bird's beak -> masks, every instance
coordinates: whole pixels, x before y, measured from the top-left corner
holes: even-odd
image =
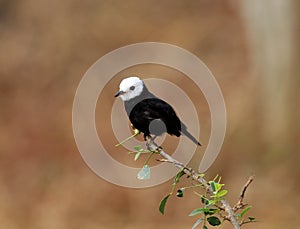
[[[124,94],[126,92],[122,91],[117,92],[114,96],[114,97],[118,97],[120,95]]]

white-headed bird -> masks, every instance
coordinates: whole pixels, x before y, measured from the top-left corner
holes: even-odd
[[[151,134],[155,136],[159,136],[165,133],[179,137],[182,134],[186,136],[196,144],[201,146],[200,142],[188,132],[187,127],[181,122],[173,108],[166,102],[158,98],[149,91],[144,83],[140,78],[133,76],[134,77],[129,77],[122,80],[119,87],[119,91],[115,94],[115,98],[116,97],[120,96],[123,101],[124,101],[125,109],[134,128],[135,128],[144,134],[144,139],[147,140],[147,136],[151,138]]]

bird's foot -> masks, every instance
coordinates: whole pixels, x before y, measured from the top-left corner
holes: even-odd
[[[154,151],[157,153],[158,153],[163,149],[162,146],[157,146],[156,150]]]
[[[162,150],[162,146],[158,146],[154,141],[155,140],[157,136],[151,137],[153,136],[149,136],[149,141],[146,141],[146,146],[148,150],[152,152],[159,153],[160,150]],[[155,147],[154,151],[153,149],[153,144]]]
[[[162,149],[162,147],[155,144],[154,144],[156,148],[154,150],[153,147],[153,143],[151,143],[147,142],[146,144],[147,150],[151,151],[149,152],[157,153],[158,154]]]

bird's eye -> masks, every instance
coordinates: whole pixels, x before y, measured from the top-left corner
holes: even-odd
[[[132,86],[128,89],[133,90],[135,89],[135,86]]]

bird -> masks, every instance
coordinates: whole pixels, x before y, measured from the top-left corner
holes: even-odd
[[[175,111],[172,106],[163,100],[159,98],[150,92],[143,81],[139,77],[135,76],[131,76],[122,80],[119,86],[119,91],[113,97],[119,97],[123,100],[126,112],[133,127],[139,131],[143,133],[144,140],[147,141],[147,137],[152,138],[151,133],[154,137],[167,133],[170,135],[174,135],[178,137],[184,135],[197,145],[201,146],[201,143],[188,131],[186,126],[178,117]]]

